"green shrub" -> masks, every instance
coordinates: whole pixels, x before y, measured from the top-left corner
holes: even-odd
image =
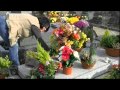
[[[105,48],[113,48],[113,45],[118,43],[119,42],[119,38],[118,37],[114,35],[110,35],[109,31],[107,30],[106,30],[100,42],[100,45]]]

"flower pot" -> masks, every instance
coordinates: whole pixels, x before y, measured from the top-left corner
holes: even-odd
[[[72,73],[72,67],[63,67],[63,73],[67,75],[73,74]]]
[[[119,57],[120,55],[120,49],[109,48],[105,48],[106,54],[113,57]]]
[[[96,63],[89,64],[85,63],[87,62],[81,61],[82,67],[85,69],[91,69],[95,64]]]

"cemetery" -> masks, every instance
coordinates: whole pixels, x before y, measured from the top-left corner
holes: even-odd
[[[40,42],[36,39],[34,35],[23,39],[20,38],[18,41],[19,47],[19,58],[20,64],[15,72],[13,68],[11,68],[12,64],[12,63],[9,59],[9,48],[4,41],[0,35],[0,79],[120,79],[120,34],[119,23],[120,19],[120,15],[119,11],[25,11],[10,11],[6,12],[4,11],[0,11],[0,15],[6,15],[6,13],[28,13],[33,15],[37,17],[45,16],[49,18],[50,22],[50,26],[49,30],[45,33],[41,32],[41,36],[44,41],[48,46],[51,50],[47,51],[42,47]]]

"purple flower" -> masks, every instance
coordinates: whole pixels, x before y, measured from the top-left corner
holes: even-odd
[[[89,23],[85,20],[81,20],[73,24],[75,25],[75,26],[81,29],[82,28],[88,27],[89,25]]]

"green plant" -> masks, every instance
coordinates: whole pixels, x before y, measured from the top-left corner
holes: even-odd
[[[107,30],[106,30],[100,42],[100,45],[103,47],[109,48],[113,48],[113,46],[117,47],[115,45],[119,42],[119,38],[118,37],[114,35],[110,35],[109,31]]]
[[[46,61],[50,61],[50,59],[51,59],[48,51],[47,53],[44,49],[44,47],[43,49],[41,45],[38,41],[37,43],[37,52],[29,51],[27,52],[27,56],[31,58],[33,58],[37,60],[41,63],[45,65],[46,63]]]
[[[103,78],[105,79],[120,79],[120,66],[118,65],[113,65],[113,66],[108,75]]]
[[[82,50],[81,55],[80,53],[81,61],[87,62],[85,63],[90,64],[91,64],[95,63],[96,59],[96,52],[94,48],[92,47],[91,46],[89,50]]]
[[[47,66],[46,66],[42,64],[39,64],[39,67],[32,70],[31,71],[30,73],[31,77],[29,78],[34,79],[54,79],[55,73],[56,73],[57,65],[58,64],[56,64],[52,61],[51,60]]]
[[[4,57],[6,58],[0,57],[0,74],[2,74],[6,73],[6,69],[8,69],[11,65],[13,63],[9,60],[8,56]]]
[[[12,63],[11,62],[8,57],[9,56],[4,57],[6,58],[0,57],[0,67],[1,69],[5,68],[9,68]]]
[[[39,42],[37,42],[37,52],[29,51],[27,52],[27,56],[31,58],[33,58],[39,61],[39,66],[36,68],[32,70],[31,71],[30,76],[31,74],[31,79],[45,79],[49,78],[47,79],[53,78],[57,69],[57,65],[50,57],[49,52],[48,52],[44,50]]]

